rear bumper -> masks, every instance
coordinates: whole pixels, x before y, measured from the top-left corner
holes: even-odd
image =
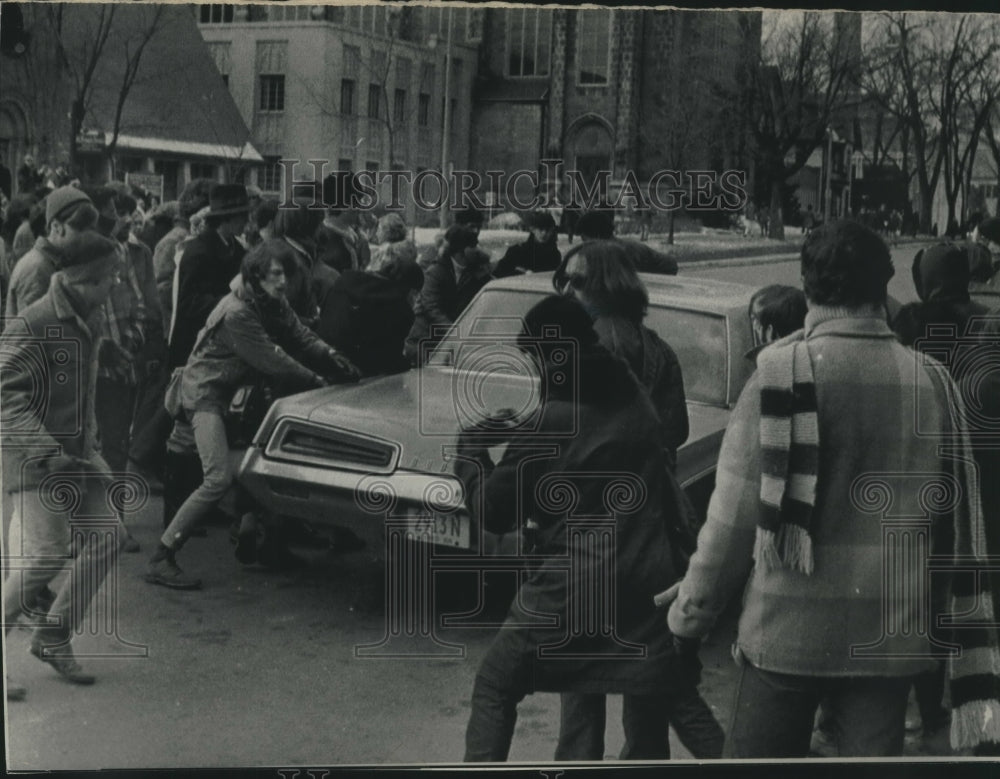
[[[275,460],[266,457],[260,447],[252,446],[247,449],[238,469],[238,479],[257,504],[274,516],[298,519],[321,531],[324,527],[346,528],[365,540],[373,552],[385,549],[386,527],[406,522],[407,511],[465,511],[461,483],[452,475],[399,470],[389,474],[368,474]],[[478,528],[473,520],[470,535],[470,550],[447,549],[447,551],[476,554],[483,547]]]

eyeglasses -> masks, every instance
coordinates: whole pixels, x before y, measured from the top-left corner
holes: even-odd
[[[564,274],[560,281],[560,286],[562,289],[571,288],[574,290],[579,291],[585,288],[587,281],[587,275],[576,273]]]

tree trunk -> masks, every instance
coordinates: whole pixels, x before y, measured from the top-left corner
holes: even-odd
[[[768,237],[774,239],[783,241],[785,239],[782,208],[783,194],[782,190],[783,186],[781,182],[772,178],[769,216]]]
[[[676,211],[672,209],[669,211],[668,224],[668,239],[667,241],[668,245],[673,245],[674,241],[675,227]]]

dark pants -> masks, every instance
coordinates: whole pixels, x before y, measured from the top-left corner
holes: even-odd
[[[939,662],[935,670],[913,677],[914,688],[924,730],[926,734],[940,726],[948,720],[948,711],[942,706],[945,684],[945,662]]]
[[[166,442],[170,435],[173,425],[173,420],[163,406],[163,393],[161,389],[157,403],[152,403],[150,396],[155,393],[152,388],[141,401],[136,414],[136,424],[128,458],[146,471],[161,476],[165,463]]]
[[[203,482],[203,471],[201,461],[196,452],[186,453],[171,451],[165,451],[163,474],[163,526],[165,530],[170,524],[180,507]]]
[[[623,696],[623,725],[627,741],[619,759],[670,759],[669,744],[667,731],[656,732],[647,729],[640,720],[650,715],[644,711],[658,701],[667,707],[667,718],[681,742],[696,759],[719,759],[723,754],[724,732],[710,709],[695,687],[678,688],[670,697]],[[564,692],[561,696],[561,718],[559,738],[555,757],[557,761],[576,760],[603,760],[606,721],[605,696]],[[654,713],[659,720],[658,708]]]
[[[136,388],[123,382],[99,377],[97,384],[95,399],[95,412],[101,440],[101,453],[114,472],[124,472],[128,461],[129,443],[136,397]]]
[[[472,699],[472,709],[467,727],[465,762],[502,762],[507,761],[517,717],[516,707],[529,691],[526,674],[522,671],[503,684],[491,675],[477,674]],[[626,740],[620,759],[669,759],[668,724],[668,698],[663,695],[639,696],[625,694],[623,717]],[[580,704],[573,716],[576,732],[566,734],[566,756],[556,755],[556,760],[602,759],[605,721],[604,695],[572,695],[572,699]],[[592,754],[598,732],[600,744],[596,755]],[[559,747],[563,747],[563,735],[561,731]],[[591,754],[581,754],[585,750],[591,750]]]
[[[756,668],[744,661],[737,687],[725,756],[734,759],[759,758],[802,758],[808,755],[815,714],[820,701],[824,701],[841,757],[889,757],[901,755],[905,732],[905,716],[909,691],[914,677],[810,677],[776,673]]]

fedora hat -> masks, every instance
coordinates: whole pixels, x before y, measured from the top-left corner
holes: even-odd
[[[223,216],[249,212],[250,208],[248,193],[245,186],[238,184],[219,184],[212,187],[209,194],[209,209],[208,216]]]

